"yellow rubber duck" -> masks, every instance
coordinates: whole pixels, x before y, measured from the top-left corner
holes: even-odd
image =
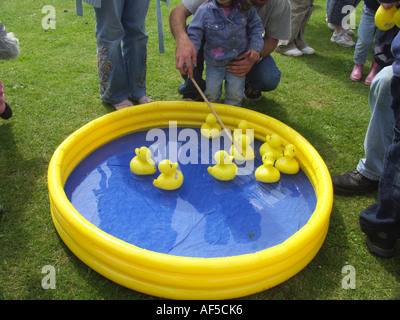
[[[284,154],[282,158],[277,159],[275,166],[281,173],[292,174],[296,174],[299,170],[299,165],[295,157],[296,150],[294,145],[292,144],[288,144],[284,149]]]
[[[130,168],[132,172],[138,175],[147,175],[154,174],[156,171],[155,163],[154,162],[151,158],[151,151],[146,147],[144,146],[140,148],[136,148],[135,151],[136,156],[130,161]]]
[[[251,138],[246,135],[247,134],[244,134],[240,135],[236,135],[234,138],[236,143],[236,147],[234,143],[230,149],[230,154],[237,160],[247,161],[255,158],[255,154],[251,145]]]
[[[158,188],[166,190],[173,190],[177,189],[182,185],[183,181],[183,175],[181,171],[177,170],[178,163],[174,163],[167,159],[166,159],[159,162],[158,168],[161,173],[157,179],[153,180],[153,185]]]
[[[275,159],[280,159],[283,155],[283,151],[281,147],[282,141],[281,137],[280,136],[276,134],[271,134],[273,135],[267,135],[266,138],[266,143],[262,144],[259,150],[261,156],[263,157],[264,154],[270,152],[273,154]]]
[[[272,183],[277,182],[280,178],[280,173],[278,169],[274,167],[275,159],[272,153],[270,152],[264,154],[262,158],[263,164],[256,169],[255,174],[255,178],[259,181],[267,183]]]
[[[226,181],[231,180],[235,177],[237,172],[237,168],[236,164],[232,162],[234,156],[230,156],[226,151],[222,150],[215,152],[214,158],[217,163],[216,165],[207,168],[208,172],[216,179]]]
[[[248,122],[245,120],[241,120],[238,125],[238,128],[234,130],[233,134],[233,138],[235,138],[235,136],[239,136],[239,135],[243,134],[247,135],[250,139],[250,143],[252,143],[254,140],[254,132],[252,129],[251,131],[247,131],[248,129],[250,130],[250,128]]]
[[[201,134],[206,137],[211,139],[216,137],[220,135],[221,131],[221,126],[217,123],[217,119],[213,113],[209,113],[206,118],[206,122],[202,124],[201,129]]]

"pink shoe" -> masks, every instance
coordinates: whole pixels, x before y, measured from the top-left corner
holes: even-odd
[[[361,80],[362,76],[363,65],[359,65],[355,64],[352,72],[350,76],[350,79],[353,81],[357,82]]]
[[[367,85],[370,85],[375,76],[378,72],[378,64],[374,61],[373,61],[368,75],[367,76],[364,83]]]
[[[4,111],[6,107],[5,104],[4,91],[4,87],[0,79],[0,113],[1,115]]]

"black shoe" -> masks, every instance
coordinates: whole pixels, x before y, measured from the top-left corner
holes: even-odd
[[[262,91],[260,90],[255,90],[251,88],[247,81],[245,83],[244,96],[247,100],[256,101],[260,100],[262,97]]]
[[[333,186],[335,193],[340,194],[350,195],[355,194],[361,194],[377,190],[379,185],[379,181],[370,180],[362,175],[356,170],[353,170],[339,176],[332,177]]]
[[[5,104],[5,108],[4,112],[0,114],[0,117],[4,119],[9,119],[12,115],[12,110],[10,106],[6,103]]]
[[[369,252],[379,257],[386,258],[390,258],[394,255],[396,243],[397,239],[388,237],[385,233],[380,233],[376,235],[367,235],[367,245]]]

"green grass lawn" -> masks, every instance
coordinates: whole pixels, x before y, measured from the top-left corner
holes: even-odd
[[[67,136],[88,122],[113,110],[100,101],[98,92],[96,46],[94,32],[95,23],[93,9],[84,4],[84,17],[75,15],[74,1],[54,0],[41,1],[31,0],[18,1],[2,0],[0,21],[19,38],[21,54],[15,61],[0,61],[0,76],[5,88],[6,99],[15,113],[9,121],[0,121],[0,203],[6,210],[0,221],[0,299],[22,300],[27,299],[155,299],[149,296],[127,289],[108,280],[88,267],[69,251],[57,234],[50,215],[47,185],[47,167],[53,152]],[[275,92],[265,93],[261,102],[244,102],[244,107],[272,116],[298,131],[315,147],[325,161],[332,175],[340,174],[354,168],[363,154],[363,142],[370,115],[368,103],[369,88],[362,83],[354,83],[349,78],[353,63],[354,48],[343,48],[330,42],[331,33],[325,20],[325,0],[316,0],[314,11],[306,31],[306,40],[316,51],[316,55],[292,58],[272,53],[282,73],[281,83]],[[364,236],[359,227],[358,215],[366,206],[377,201],[377,193],[364,196],[348,197],[335,196],[328,235],[320,251],[307,267],[287,281],[273,288],[246,298],[260,300],[283,299],[400,299],[400,250],[392,259],[386,260],[372,256],[366,248]],[[172,0],[169,8],[162,2],[165,48],[165,54],[159,54],[156,18],[155,1],[151,1],[147,22],[147,31],[149,35],[147,85],[148,95],[156,100],[180,100],[176,87],[182,82],[174,61],[175,44],[168,25],[169,12],[181,1]],[[56,268],[56,289],[43,289],[41,282],[43,277],[42,268],[48,264]],[[52,5],[56,10],[56,28],[46,30],[42,28],[43,5]],[[347,265],[353,266],[356,272],[356,289],[344,289],[342,268]],[[356,11],[357,24],[361,17],[361,6]],[[373,57],[369,55],[367,72]]]

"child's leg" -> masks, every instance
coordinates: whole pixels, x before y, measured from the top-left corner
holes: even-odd
[[[244,94],[245,78],[246,77],[238,77],[233,74],[234,73],[227,72],[225,78],[225,104],[231,105],[238,106],[240,107],[243,99]]]
[[[222,67],[206,66],[206,89],[205,94],[207,98],[210,102],[219,102],[222,92],[222,83],[225,77],[225,72],[226,68]]]
[[[363,11],[360,22],[357,32],[358,39],[356,45],[354,55],[354,63],[358,65],[364,65],[366,61],[368,53],[372,46],[377,28],[374,21],[375,13],[371,10],[364,6]]]

